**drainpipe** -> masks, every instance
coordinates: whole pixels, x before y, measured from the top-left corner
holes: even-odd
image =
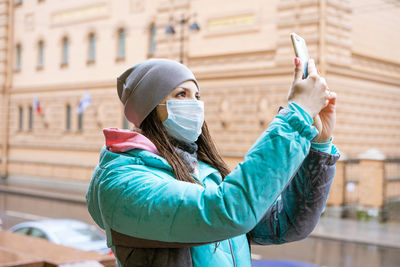
[[[1,166],[1,173],[0,173],[3,178],[7,178],[8,174],[8,153],[9,145],[8,147],[9,137],[9,116],[10,96],[12,84],[13,66],[13,51],[14,23],[14,0],[8,0],[8,11],[6,16],[7,30],[6,60],[5,65],[5,73],[4,82],[2,90],[3,98],[3,115],[1,128],[3,131],[2,145]]]
[[[326,15],[327,1],[325,0],[320,0],[319,3],[319,36],[318,53],[318,57],[319,61],[318,64],[318,68],[320,72],[323,77],[326,77],[326,61],[325,57],[326,47],[326,37],[325,39],[326,31]]]

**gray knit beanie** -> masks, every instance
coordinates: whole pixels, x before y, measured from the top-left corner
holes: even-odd
[[[124,106],[124,111],[126,118],[136,126],[140,127],[141,123],[160,102],[175,88],[180,84],[186,81],[191,80],[195,82],[197,87],[199,87],[193,73],[184,65],[175,61],[167,59],[150,59],[137,64],[127,70],[117,78],[117,88],[119,97]]]

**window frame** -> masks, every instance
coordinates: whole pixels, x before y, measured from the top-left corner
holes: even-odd
[[[34,124],[34,110],[33,105],[29,105],[28,110],[28,130],[29,132],[33,132]]]
[[[61,49],[61,67],[67,67],[69,64],[69,56],[70,44],[70,40],[68,36],[64,36],[62,39],[61,44],[62,48]]]
[[[19,43],[17,43],[15,47],[15,70],[16,72],[20,72],[22,68],[22,45]]]
[[[24,107],[21,105],[19,105],[18,108],[18,130],[19,132],[23,132],[24,130]]]
[[[157,27],[155,23],[151,23],[150,27],[149,36],[149,49],[148,53],[149,57],[150,57],[154,56],[156,49],[156,45],[155,38],[157,30]]]
[[[77,122],[77,132],[82,133],[84,128],[83,125],[84,115],[84,111],[80,113],[78,113]]]
[[[71,104],[68,103],[65,107],[65,120],[66,118],[65,125],[65,131],[67,132],[71,132],[72,130],[72,108]]]
[[[117,30],[117,52],[116,61],[121,61],[125,60],[126,56],[126,29],[122,27]]]
[[[38,43],[38,51],[37,66],[37,70],[42,70],[44,67],[44,42],[43,40],[39,40]]]
[[[88,36],[88,55],[87,62],[88,64],[92,64],[95,63],[96,59],[96,45],[97,37],[95,33],[94,32],[90,32]]]
[[[123,116],[123,126],[122,124],[123,128],[124,129],[130,129],[130,122],[129,122],[124,114],[122,114]]]

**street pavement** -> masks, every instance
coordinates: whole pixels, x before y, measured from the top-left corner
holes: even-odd
[[[354,242],[372,245],[382,246],[396,248],[400,248],[400,223],[398,222],[380,223],[376,221],[359,221],[352,219],[343,219],[323,216],[320,220],[317,226],[310,236],[315,237]]]
[[[318,224],[312,233],[311,237],[330,239],[340,241],[354,242],[364,244],[388,247],[400,249],[400,222],[396,222],[380,223],[376,221],[359,221],[352,219],[345,219],[322,216],[320,219]],[[4,211],[0,210],[0,221],[2,221],[2,228],[7,229],[14,225],[23,221],[42,219],[44,219],[48,217],[11,211]]]
[[[63,193],[53,190],[49,191],[27,188],[10,186],[0,184],[0,219],[3,219],[3,228],[7,229],[17,222],[29,220],[33,220],[47,217],[50,218],[69,218],[81,220],[88,223],[93,223],[87,211],[84,193],[70,194]],[[400,248],[400,222],[380,223],[376,221],[359,221],[352,219],[345,219],[323,216],[311,235],[312,237],[323,238],[341,241],[346,241],[395,248]],[[15,202],[12,208],[24,206],[24,211],[8,210],[5,204],[9,204]],[[22,189],[23,194],[4,194],[4,192],[21,192]],[[46,196],[43,199],[37,196]]]
[[[383,224],[373,221],[359,221],[348,219],[342,219],[326,217],[322,217],[310,237],[300,241],[280,245],[266,246],[252,246],[252,259],[256,262],[257,260],[262,261],[286,260],[295,261],[298,263],[306,263],[313,264],[317,266],[340,267],[396,267],[400,266],[400,223],[387,223]],[[0,217],[3,221],[3,228],[6,229],[21,221],[43,219],[45,214],[36,215],[12,211],[0,211]],[[267,266],[273,266],[270,261]],[[67,213],[72,216],[71,210]]]
[[[261,263],[265,262],[265,266],[282,266],[275,264],[275,261],[294,261],[298,265],[291,265],[296,267],[301,263],[313,264],[314,266],[335,267],[400,267],[400,223],[386,223],[382,224],[375,221],[361,221],[328,217],[322,217],[313,233],[307,238],[299,241],[269,246],[252,246],[252,259]]]

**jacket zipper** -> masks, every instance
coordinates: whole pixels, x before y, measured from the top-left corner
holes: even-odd
[[[230,247],[231,257],[232,255],[233,266],[236,267],[237,265],[236,266],[236,261],[234,256],[233,249],[231,242],[231,241],[229,238],[228,241]]]

